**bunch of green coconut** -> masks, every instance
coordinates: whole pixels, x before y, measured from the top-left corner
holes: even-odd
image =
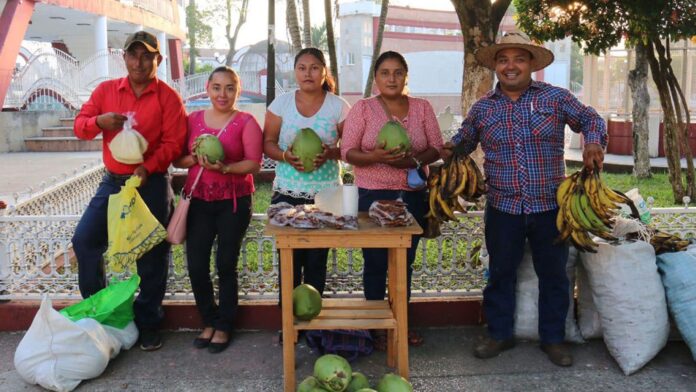
[[[314,371],[313,375],[306,378],[298,385],[297,392],[414,392],[411,384],[405,379],[395,374],[389,373],[383,376],[378,383],[375,390],[371,388],[369,381],[365,375],[359,372],[353,372],[350,365],[347,360],[340,356],[332,354],[326,354],[317,359],[314,365]]]
[[[324,151],[323,142],[313,129],[309,128],[303,128],[298,131],[292,143],[291,150],[292,154],[300,158],[303,164],[304,172],[308,173],[314,171],[314,159]],[[377,145],[387,150],[391,150],[397,148],[401,151],[407,152],[411,149],[411,144],[406,131],[400,123],[392,120],[387,122],[381,129],[377,138]]]

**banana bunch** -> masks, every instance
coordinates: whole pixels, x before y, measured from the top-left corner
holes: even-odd
[[[591,234],[609,241],[617,240],[612,235],[613,219],[620,207],[616,204],[628,204],[634,216],[638,217],[638,212],[631,199],[620,192],[608,188],[599,177],[599,173],[597,169],[591,173],[583,169],[566,178],[560,185],[557,191],[556,196],[559,207],[556,224],[560,234],[556,242],[562,242],[568,240],[579,250],[595,253],[597,245],[592,239]]]
[[[429,211],[426,217],[438,222],[456,220],[454,211],[467,212],[459,200],[476,201],[486,190],[483,175],[471,157],[455,153],[441,166],[431,171],[427,183],[429,190]]]
[[[681,251],[685,250],[691,241],[682,239],[678,236],[657,230],[654,230],[654,234],[653,232],[650,239],[650,244],[654,247],[656,255],[667,252],[674,252]]]

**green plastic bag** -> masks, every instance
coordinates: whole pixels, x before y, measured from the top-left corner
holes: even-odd
[[[59,312],[73,322],[85,318],[91,318],[102,324],[111,326],[120,329],[124,328],[134,319],[133,304],[135,291],[139,288],[140,277],[136,274],[129,279],[115,283],[113,282],[87,299],[63,309]]]

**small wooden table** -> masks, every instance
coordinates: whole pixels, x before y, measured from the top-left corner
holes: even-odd
[[[410,248],[413,235],[423,233],[417,222],[407,227],[381,227],[372,222],[364,212],[359,214],[359,230],[313,229],[300,229],[265,224],[265,234],[275,237],[276,246],[280,252],[280,260],[283,342],[284,390],[290,392],[295,391],[295,337],[298,330],[337,329],[387,329],[387,366],[396,367],[398,373],[405,378],[409,378],[408,355],[407,277],[407,264],[406,251]],[[298,321],[294,319],[292,304],[293,280],[293,250],[304,248],[388,248],[388,300],[367,301],[360,299],[323,299],[321,313],[315,318],[309,321]]]

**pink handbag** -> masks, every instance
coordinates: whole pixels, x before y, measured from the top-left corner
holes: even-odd
[[[177,245],[182,244],[186,238],[186,232],[187,218],[191,197],[203,171],[203,169],[201,169],[198,174],[189,194],[188,196],[182,192],[180,199],[173,213],[170,221],[167,227],[167,241],[172,244]]]
[[[196,187],[204,169],[201,168],[191,188],[189,195],[184,194],[183,189],[179,202],[175,208],[167,228],[167,241],[172,244],[177,245],[184,243],[186,238],[186,233],[187,217],[191,199],[193,192]],[[236,116],[232,116],[221,130],[216,135],[218,138],[224,132],[229,124]]]

